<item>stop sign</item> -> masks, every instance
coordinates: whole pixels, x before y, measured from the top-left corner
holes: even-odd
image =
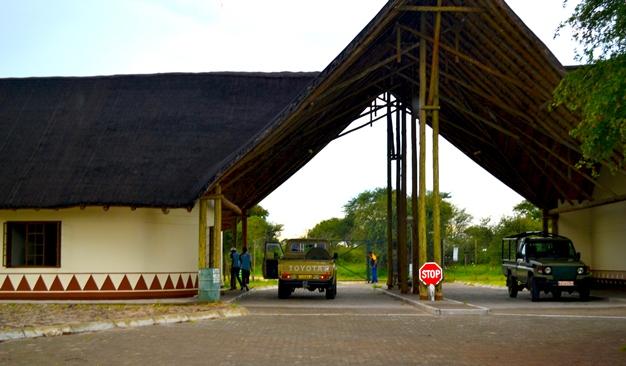
[[[441,267],[435,262],[426,262],[420,267],[419,272],[419,279],[426,285],[437,285],[443,278],[443,271]]]

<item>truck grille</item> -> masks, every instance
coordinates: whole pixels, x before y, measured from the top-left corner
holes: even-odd
[[[572,280],[576,279],[577,272],[577,267],[573,266],[569,266],[565,267],[552,267],[553,273],[552,273],[555,280]]]

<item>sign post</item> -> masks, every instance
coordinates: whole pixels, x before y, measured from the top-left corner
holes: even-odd
[[[441,267],[435,262],[426,262],[420,267],[419,272],[419,278],[422,283],[428,287],[428,291],[431,301],[434,301],[435,297],[435,286],[441,282],[443,278],[443,271]]]

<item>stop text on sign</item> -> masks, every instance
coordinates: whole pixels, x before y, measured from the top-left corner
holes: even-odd
[[[419,270],[419,277],[422,282],[426,285],[437,285],[443,278],[443,271],[441,267],[437,263],[433,262],[426,262]]]

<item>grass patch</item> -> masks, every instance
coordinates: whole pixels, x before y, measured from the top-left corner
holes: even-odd
[[[492,265],[482,264],[477,265],[470,265],[466,266],[460,265],[455,265],[447,267],[444,271],[445,275],[445,282],[461,282],[473,284],[504,286],[505,284],[505,279],[501,271],[501,267]]]

